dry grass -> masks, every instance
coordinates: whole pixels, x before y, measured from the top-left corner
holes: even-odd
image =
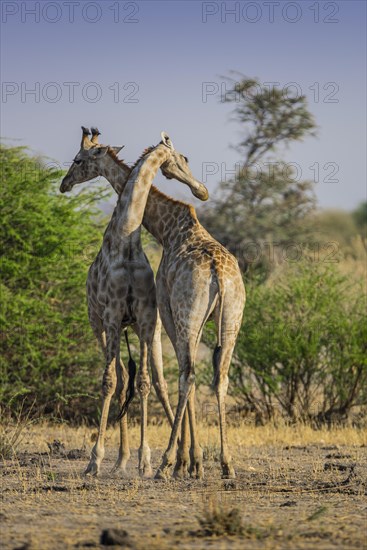
[[[366,430],[349,427],[314,430],[310,427],[305,425],[277,427],[271,424],[260,427],[256,427],[241,423],[237,427],[229,426],[228,431],[229,444],[237,449],[251,447],[275,447],[316,445],[325,446],[330,445],[367,446],[367,434]],[[72,428],[65,424],[58,424],[50,425],[46,423],[32,426],[24,426],[22,430],[22,440],[18,445],[18,451],[47,452],[49,448],[48,443],[55,439],[62,441],[67,449],[80,448],[90,449],[97,433],[97,429],[82,426],[77,428]],[[219,445],[219,428],[215,426],[209,426],[200,423],[198,427],[200,443],[214,459]],[[168,443],[170,432],[168,424],[156,426],[148,425],[148,440],[151,447],[163,451]],[[119,430],[117,426],[108,428],[106,439],[106,447],[117,450],[119,438]],[[132,426],[129,431],[130,446],[135,449],[139,446],[140,430],[139,426]]]
[[[241,512],[239,508],[232,508],[227,505],[219,503],[216,499],[211,497],[208,504],[204,509],[202,515],[198,517],[198,521],[202,529],[202,535],[216,536],[227,535],[241,535],[244,533],[244,529]]]
[[[20,447],[24,437],[25,437],[25,432],[30,429],[32,422],[30,419],[32,408],[32,406],[26,415],[22,415],[22,408],[15,420],[3,421],[0,425],[0,459],[5,460],[10,458],[16,454]],[[5,418],[2,410],[0,407],[0,418]]]

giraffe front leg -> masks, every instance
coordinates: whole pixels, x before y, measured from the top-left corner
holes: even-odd
[[[127,413],[121,417],[119,422],[120,434],[119,451],[117,460],[112,470],[114,472],[120,471],[124,475],[126,475],[126,466],[130,456],[130,452],[128,434],[128,415]],[[120,360],[119,366],[116,370],[117,378],[117,395],[120,409],[125,402],[129,376],[124,364]]]
[[[140,395],[141,411],[141,444],[138,452],[139,464],[139,475],[142,477],[152,477],[151,454],[147,439],[148,398],[151,388],[148,369],[148,346],[147,342],[143,340],[140,344],[140,366],[138,378],[138,390]]]
[[[106,365],[103,377],[102,388],[103,401],[101,418],[97,440],[92,450],[89,463],[85,471],[85,475],[98,475],[105,451],[104,447],[104,443],[107,425],[109,409],[112,396],[116,389],[117,380],[116,371],[116,360],[119,361],[120,328],[120,323],[118,320],[116,325],[111,325],[106,328],[106,331],[101,333],[101,342],[105,353],[106,361]]]
[[[104,447],[104,443],[110,404],[112,396],[115,391],[116,385],[115,358],[106,366],[103,378],[102,390],[103,394],[103,403],[99,431],[96,443],[92,449],[89,463],[85,471],[85,475],[97,476],[99,472],[101,463],[104,457],[105,450]]]

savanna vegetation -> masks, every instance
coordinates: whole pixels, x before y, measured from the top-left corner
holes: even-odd
[[[85,284],[87,271],[101,241],[104,225],[97,213],[97,203],[107,194],[99,190],[85,191],[71,197],[63,197],[58,191],[58,182],[62,173],[48,167],[42,159],[31,157],[25,148],[1,146],[2,179],[1,212],[1,377],[0,401],[3,413],[15,413],[21,409],[26,413],[31,407],[36,414],[59,416],[77,421],[96,414],[96,398],[99,392],[100,366],[100,353],[89,327],[85,295]]]
[[[353,212],[317,210],[313,182],[297,178],[280,154],[282,146],[314,136],[317,125],[308,109],[306,97],[287,95],[277,89],[264,89],[257,80],[243,78],[227,96],[234,105],[233,115],[244,133],[237,149],[243,160],[241,169],[233,179],[219,184],[219,192],[199,214],[200,219],[213,235],[236,255],[244,274],[248,297],[244,318],[234,357],[229,390],[241,410],[263,424],[280,416],[289,421],[309,421],[314,425],[349,419],[360,422],[367,401],[366,296],[365,280],[367,203],[362,204]],[[91,424],[97,419],[103,359],[88,324],[85,295],[85,282],[88,268],[99,246],[106,222],[98,207],[108,191],[95,187],[64,197],[57,192],[61,173],[47,166],[44,160],[32,157],[25,148],[2,146],[1,243],[1,379],[0,402],[3,413],[15,416],[20,412],[66,419],[78,424],[83,420]],[[210,364],[202,366],[202,381],[208,382],[213,372]],[[213,345],[210,325],[205,334],[206,343]],[[153,262],[157,266],[159,252],[154,251]],[[152,244],[152,239],[145,234],[145,244]]]
[[[234,179],[221,183],[213,206],[202,211],[202,219],[213,235],[236,255],[246,277],[248,299],[234,358],[230,391],[241,410],[254,412],[256,420],[262,423],[280,416],[291,421],[309,421],[315,425],[325,422],[344,421],[356,410],[360,415],[367,402],[366,386],[367,382],[366,279],[366,242],[367,203],[362,203],[354,212],[317,210],[313,181],[303,181],[282,158],[279,147],[316,135],[316,124],[308,110],[306,96],[291,96],[275,88],[269,89],[256,80],[243,78],[240,82],[234,82],[226,100],[234,105],[234,118],[240,125],[244,136],[237,147],[243,162]],[[213,343],[213,335],[208,328],[205,341]]]

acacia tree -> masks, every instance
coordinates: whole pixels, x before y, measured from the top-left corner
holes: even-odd
[[[101,191],[84,190],[78,195],[66,197],[59,194],[58,187],[61,172],[49,168],[42,159],[31,157],[23,147],[0,147],[2,193],[0,197],[1,219],[1,299],[0,322],[1,326],[0,393],[0,407],[13,413],[22,406],[25,414],[33,404],[33,412],[56,414],[77,421],[95,414],[93,401],[99,394],[101,356],[88,322],[85,294],[85,284],[88,268],[100,244],[103,226],[98,220],[94,206],[102,197]]]
[[[316,127],[313,117],[308,110],[306,97],[292,94],[276,87],[270,89],[255,79],[244,78],[239,82],[232,81],[232,87],[226,95],[225,102],[234,104],[233,118],[242,125],[245,135],[236,148],[242,156],[242,165],[235,178],[219,184],[219,197],[208,207],[202,210],[201,217],[204,224],[212,234],[236,255],[243,270],[255,259],[262,265],[267,263],[262,248],[265,243],[281,245],[301,236],[303,220],[314,206],[315,201],[311,182],[300,180],[295,170],[289,165],[271,156],[278,151],[281,145],[286,146],[295,141],[299,141],[308,135],[314,135]]]
[[[355,420],[362,419],[366,411],[367,399],[367,348],[366,295],[362,284],[351,283],[350,278],[341,274],[335,264],[321,263],[308,259],[291,264],[279,266],[265,283],[259,284],[254,278],[247,286],[248,293],[245,313],[237,342],[231,373],[230,393],[242,410],[254,413],[257,422],[264,423],[280,416],[289,421],[310,421],[312,425],[344,421],[353,417],[352,412],[356,412]],[[212,324],[206,332],[205,337],[208,344],[215,342],[216,334]],[[212,368],[209,364],[202,381],[209,384],[212,374]]]

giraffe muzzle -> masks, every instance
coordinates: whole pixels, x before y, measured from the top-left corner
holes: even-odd
[[[69,182],[68,181],[67,175],[66,177],[64,177],[61,183],[60,188],[60,192],[63,193],[70,191],[72,188],[72,184],[71,186]]]
[[[193,194],[194,196],[202,201],[207,201],[209,197],[209,193],[207,189],[204,184],[196,180],[194,186],[190,186]]]

